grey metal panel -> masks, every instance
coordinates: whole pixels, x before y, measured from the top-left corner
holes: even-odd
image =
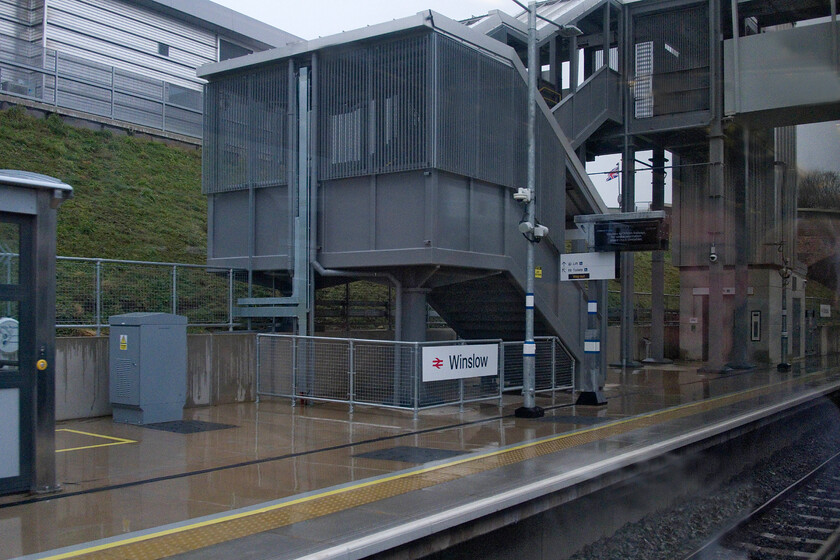
[[[183,24],[181,32],[174,32],[149,24],[149,17],[128,17],[126,12],[107,2],[95,6],[75,0],[62,0],[58,2],[50,2],[48,22],[50,36],[55,26],[79,34],[78,40],[94,37],[106,43],[110,43],[109,48],[123,56],[131,56],[130,50],[157,55],[157,45],[159,41],[171,47],[169,58],[173,60],[196,67],[216,60],[216,41],[213,33],[199,32]]]
[[[103,65],[120,67],[133,72],[189,88],[198,89],[204,84],[202,80],[195,78],[194,68],[189,66],[172,61],[162,61],[159,57],[149,54],[138,53],[135,57],[121,57],[115,52],[110,44],[87,37],[82,45],[78,44],[80,39],[71,31],[58,28],[50,28],[47,40],[47,47],[55,50]]]
[[[375,190],[369,177],[356,177],[332,181],[327,181],[322,184],[320,191],[322,196],[321,221],[323,232],[321,243],[323,252],[350,252],[373,249],[372,234],[375,229],[372,200]]]
[[[435,245],[442,248],[466,251],[471,249],[470,244],[471,234],[473,230],[471,200],[471,183],[470,179],[443,173],[437,175],[439,179],[435,212],[436,216],[437,230],[435,236]]]
[[[470,203],[470,250],[478,253],[495,254],[504,254],[505,250],[504,241],[504,230],[507,225],[504,221],[504,215],[505,199],[512,195],[509,189],[488,183],[474,180],[472,184]]]
[[[622,123],[621,98],[621,79],[618,73],[606,67],[602,68],[581,84],[575,93],[564,98],[557,106],[552,109],[559,124],[570,140],[573,147],[577,148],[595,132],[606,120],[611,120],[617,123]]]
[[[840,78],[832,61],[832,23],[820,24],[759,34],[740,38],[738,43],[741,68],[739,73],[734,66],[734,40],[729,40],[724,43],[725,110],[727,114],[769,111],[781,113],[794,107],[807,107],[813,121],[823,120],[815,106],[837,104],[840,100]],[[775,114],[765,116],[762,125],[766,125]],[[740,96],[736,99],[736,84]]]
[[[115,326],[110,329],[109,347],[111,382],[109,388],[109,394],[110,402],[128,405],[138,405],[140,401],[139,365],[141,352],[140,326],[134,325],[130,326]],[[126,342],[121,347],[121,339]]]
[[[0,456],[0,479],[20,476],[20,454],[21,448],[20,433],[20,388],[9,388],[0,390],[0,434],[0,438],[4,443],[3,452]]]
[[[292,242],[289,238],[289,226],[288,188],[284,186],[274,187],[255,190],[255,255],[264,256],[273,256],[280,255],[289,256],[291,252]]]
[[[212,253],[208,258],[215,258],[248,256],[248,221],[249,198],[247,190],[228,193],[220,193],[212,195],[214,199],[213,208],[213,230],[209,232],[212,237]]]
[[[213,2],[208,2],[200,0],[135,0],[135,4],[148,6],[158,9],[171,9],[186,15],[189,21],[199,20],[205,25],[209,24],[213,28],[232,32],[239,38],[247,39],[249,43],[258,42],[277,47],[302,39],[285,31],[273,27]]]
[[[376,187],[375,235],[376,241],[375,246],[376,250],[401,249],[425,246],[425,213],[430,210],[426,207],[426,183],[423,173],[403,173],[378,176]]]

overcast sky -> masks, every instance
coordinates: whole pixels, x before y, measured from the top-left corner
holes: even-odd
[[[522,10],[510,0],[293,0],[212,0],[217,3],[306,39],[312,39],[409,16],[429,8],[453,19],[465,19],[473,15],[485,14],[489,11],[499,9],[513,14]]]
[[[229,8],[305,39],[313,39],[413,15],[427,9],[431,9],[452,19],[459,20],[486,13],[491,10],[501,10],[515,15],[522,9],[510,0],[309,0],[212,0]],[[600,157],[586,166],[592,181],[608,207],[618,207],[619,179],[607,180],[607,173],[617,165],[620,159],[618,155]],[[650,186],[651,176],[649,172],[636,172],[636,200],[640,210],[645,210],[651,198]],[[670,180],[670,171],[666,177],[666,203],[671,203]],[[645,162],[651,157],[649,153],[640,153],[638,159]],[[524,5],[528,0],[520,0]]]

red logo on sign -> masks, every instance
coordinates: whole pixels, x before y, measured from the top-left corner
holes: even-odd
[[[435,358],[432,363],[433,367],[434,367],[438,369],[442,368],[443,362],[440,358]]]

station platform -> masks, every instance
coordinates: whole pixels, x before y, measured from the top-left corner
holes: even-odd
[[[824,361],[811,367],[796,363],[792,372],[760,369],[706,375],[691,365],[650,366],[637,369],[610,369],[606,391],[608,403],[601,407],[575,406],[573,393],[556,393],[536,401],[547,410],[544,419],[517,419],[513,413],[522,396],[508,395],[503,402],[422,411],[416,420],[410,412],[358,407],[352,414],[344,404],[292,404],[286,399],[185,410],[185,423],[160,429],[113,423],[110,417],[60,423],[57,427],[57,469],[62,492],[47,496],[13,495],[0,498],[0,559],[127,558],[359,558],[386,550],[595,479],[603,474],[727,431],[840,389],[840,368]]]

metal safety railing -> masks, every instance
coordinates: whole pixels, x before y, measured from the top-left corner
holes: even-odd
[[[297,401],[335,402],[348,404],[351,410],[356,404],[415,411],[451,405],[461,406],[478,401],[498,400],[500,405],[504,392],[522,388],[522,342],[478,341],[406,342],[267,334],[259,334],[257,338],[257,398],[264,396],[288,398]],[[498,344],[498,375],[425,382],[422,377],[422,351],[425,346],[489,344]],[[536,389],[540,392],[574,389],[575,361],[559,340],[552,337],[537,338]]]
[[[112,315],[134,312],[163,312],[186,315],[189,326],[206,327],[228,327],[231,331],[236,324],[234,314],[234,301],[247,293],[247,271],[233,269],[214,269],[199,265],[172,263],[67,257],[56,257],[56,328],[95,328],[97,334],[108,325],[108,318]]]
[[[54,106],[197,138],[202,138],[203,108],[203,94],[201,90],[182,87],[133,72],[95,62],[7,36],[1,36],[0,41],[0,93],[23,98]]]

